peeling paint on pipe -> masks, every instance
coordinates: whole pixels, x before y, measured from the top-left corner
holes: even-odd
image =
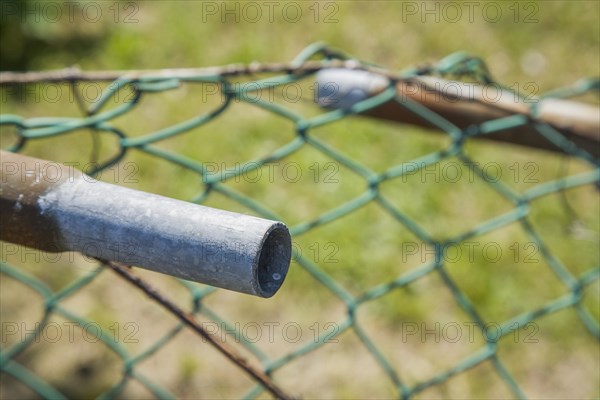
[[[122,262],[185,279],[261,297],[272,297],[281,286],[288,271],[291,255],[291,239],[287,228],[283,223],[197,205],[94,180],[72,168],[59,164],[2,151],[2,165],[0,190],[1,220],[0,239],[50,252],[77,251],[97,258]],[[48,171],[56,171],[55,176],[49,176]]]

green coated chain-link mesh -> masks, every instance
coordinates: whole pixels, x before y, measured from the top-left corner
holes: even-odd
[[[27,142],[88,128],[118,136],[120,154],[98,169],[106,169],[126,156],[131,148],[176,164],[199,175],[205,187],[192,201],[202,203],[214,193],[219,193],[267,218],[280,219],[277,215],[255,200],[228,185],[226,180],[236,177],[209,174],[199,161],[154,145],[157,141],[176,136],[208,123],[217,118],[228,118],[228,107],[233,99],[264,109],[292,122],[296,130],[295,138],[266,157],[247,164],[248,168],[239,168],[239,173],[262,167],[270,162],[281,160],[302,148],[309,147],[352,171],[363,180],[367,189],[354,199],[324,213],[314,220],[301,222],[290,227],[293,236],[299,236],[372,204],[376,205],[420,239],[436,249],[435,260],[421,265],[390,281],[382,282],[358,295],[353,294],[315,262],[298,253],[293,256],[297,264],[345,304],[347,312],[336,333],[353,332],[387,375],[401,398],[408,398],[484,362],[489,362],[516,398],[525,398],[526,394],[498,354],[500,337],[488,339],[484,346],[451,367],[413,386],[406,382],[356,317],[358,308],[431,274],[437,274],[451,292],[457,304],[482,331],[486,324],[473,301],[461,289],[449,273],[442,256],[445,246],[483,235],[514,223],[520,224],[525,234],[538,245],[545,262],[565,286],[567,294],[500,323],[502,336],[510,335],[518,327],[568,307],[574,309],[591,335],[600,340],[600,327],[582,301],[585,288],[600,279],[600,267],[593,267],[576,277],[557,257],[528,219],[530,203],[545,195],[600,182],[600,170],[596,159],[572,144],[548,125],[535,123],[537,132],[572,156],[592,165],[592,170],[536,185],[520,193],[502,182],[487,180],[486,174],[474,167],[474,171],[494,191],[513,205],[512,210],[481,223],[474,228],[441,242],[380,192],[381,183],[401,178],[407,171],[401,166],[392,167],[379,174],[310,134],[312,129],[329,124],[394,99],[396,94],[393,85],[378,95],[355,105],[350,111],[333,110],[308,119],[289,108],[250,96],[248,90],[240,91],[230,83],[230,75],[225,71],[211,76],[206,75],[177,78],[166,76],[124,77],[115,81],[96,103],[92,104],[84,118],[25,118],[6,114],[1,116],[0,125],[15,127],[20,141],[9,150],[18,152]],[[156,132],[132,138],[115,127],[112,121],[134,109],[142,99],[178,85],[183,82],[213,82],[219,84],[227,101],[217,110]],[[451,144],[446,148],[411,161],[424,168],[453,157],[470,166],[475,165],[464,150],[465,139],[532,122],[518,115],[487,122],[485,132],[476,129],[460,130],[427,109],[406,99],[395,100],[416,114],[438,125],[451,137]],[[83,326],[90,322],[62,307],[61,302],[94,281],[107,267],[101,266],[57,292],[53,292],[46,283],[3,261],[0,272],[39,293],[44,299],[44,315],[36,329],[40,332],[54,314]],[[118,397],[129,380],[136,380],[159,398],[173,398],[174,394],[136,369],[137,365],[150,357],[184,329],[183,322],[140,354],[133,354],[104,330],[100,341],[123,360],[123,378],[103,394],[103,398]],[[29,335],[27,339],[1,351],[0,371],[17,379],[45,398],[65,398],[62,394],[40,376],[16,361],[16,357],[32,344],[36,335]],[[463,76],[482,82],[493,82],[481,60],[455,53],[430,67],[405,71],[400,76],[408,78],[419,75]],[[277,382],[276,370],[326,345],[332,336],[328,334],[273,359],[238,332],[242,339],[241,344],[261,362],[262,370]],[[202,303],[218,289],[179,281],[189,292],[192,313],[226,325],[233,331],[237,328]],[[323,69],[332,60],[348,58],[321,45],[306,48],[290,65],[298,67],[321,56]],[[254,81],[257,90],[298,81],[314,74],[316,69],[299,73],[283,70],[278,77]],[[547,97],[563,98],[598,91],[597,81],[583,80],[574,86],[548,93]],[[106,111],[102,108],[114,94],[123,90],[133,90],[135,95],[130,101]],[[253,398],[263,393],[264,388],[259,384],[245,396]]]

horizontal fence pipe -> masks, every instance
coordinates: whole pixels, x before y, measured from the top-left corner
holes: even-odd
[[[136,266],[185,279],[261,297],[271,297],[280,288],[288,271],[291,255],[291,239],[287,228],[283,223],[207,207],[98,181],[69,166],[12,153],[1,150],[0,199],[0,239],[49,252],[77,251],[89,256]]]
[[[386,102],[371,109],[364,111],[362,115],[433,129],[439,129],[436,125],[404,107],[398,102],[407,99],[418,103],[437,114],[461,129],[513,115],[523,115],[528,119],[549,124],[579,147],[586,151],[596,158],[600,158],[600,107],[574,101],[558,99],[521,98],[517,94],[493,85],[474,84],[423,76],[397,81],[396,86],[396,100]],[[336,109],[348,109],[359,101],[369,98],[383,91],[391,83],[388,77],[370,72],[346,69],[332,68],[319,71],[316,77],[319,90],[317,100],[321,106]],[[500,130],[476,137],[507,142],[520,145],[559,152],[563,150],[544,138],[531,123]]]

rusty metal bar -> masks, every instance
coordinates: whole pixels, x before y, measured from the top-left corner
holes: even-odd
[[[288,271],[291,255],[291,239],[287,228],[283,223],[211,208],[97,181],[75,169],[61,164],[1,151],[0,198],[0,239],[50,252],[77,251],[90,256],[137,266],[174,276],[261,297],[271,297],[280,288]]]
[[[241,368],[258,382],[277,399],[286,400],[290,400],[294,398],[288,394],[275,383],[272,378],[249,363],[249,361],[226,343],[219,341],[202,326],[193,315],[184,311],[174,303],[160,293],[154,288],[134,274],[124,265],[114,262],[106,262],[107,266],[124,279],[141,290],[149,297],[161,305],[175,316],[186,325],[208,342],[226,357]]]
[[[534,121],[541,121],[549,124],[574,143],[596,158],[600,157],[600,108],[579,102],[557,99],[521,99],[513,93],[494,86],[488,86],[451,81],[430,77],[418,77],[405,80],[401,80],[396,84],[397,98],[401,100],[407,99],[417,102],[462,129],[512,115],[521,114]],[[333,68],[319,71],[316,77],[319,89],[317,102],[323,107],[347,109],[358,102],[379,93],[389,86],[390,81],[388,77],[366,71]],[[478,137],[512,143],[546,150],[564,151],[544,138],[530,123],[494,132]],[[364,112],[363,115],[434,129],[439,127],[404,107],[396,101],[390,101]],[[532,104],[537,108],[536,115],[531,114]]]
[[[301,64],[289,63],[252,63],[248,65],[240,64],[234,64],[218,67],[186,68],[175,68],[151,70],[116,70],[94,71],[83,71],[76,67],[45,71],[31,71],[27,72],[7,71],[0,72],[0,85],[23,84],[46,82],[55,82],[112,81],[125,78],[132,79],[179,79],[183,80],[190,79],[196,80],[201,77],[252,75],[266,73],[286,73],[299,75],[316,72],[325,67],[352,68],[365,68],[353,60],[327,60],[326,62],[320,61],[308,61]],[[368,68],[385,74],[384,69]]]

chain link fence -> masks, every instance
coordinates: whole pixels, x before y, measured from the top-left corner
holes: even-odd
[[[532,221],[532,208],[544,198],[587,187],[590,210],[594,210],[600,173],[598,160],[547,124],[514,114],[461,130],[429,109],[397,95],[395,83],[417,77],[433,76],[504,87],[493,79],[482,60],[456,53],[434,64],[395,73],[318,44],[308,48],[289,64],[234,66],[201,70],[170,70],[142,73],[131,72],[98,74],[69,70],[38,76],[31,75],[18,91],[45,81],[66,81],[85,115],[81,117],[24,117],[4,113],[0,118],[1,129],[12,131],[16,141],[3,140],[3,147],[19,153],[37,141],[51,140],[62,135],[91,135],[95,145],[77,150],[94,160],[108,148],[100,142],[111,137],[118,145],[112,155],[84,172],[98,177],[135,153],[170,164],[195,176],[203,188],[188,200],[198,203],[222,202],[223,206],[287,223],[295,241],[340,222],[342,226],[334,235],[352,244],[351,254],[373,261],[347,268],[356,260],[340,258],[334,269],[327,261],[327,248],[319,247],[321,255],[296,245],[290,277],[276,298],[253,304],[255,308],[272,301],[269,317],[256,317],[255,324],[286,319],[272,309],[285,301],[287,290],[323,305],[312,312],[342,317],[311,331],[311,339],[300,343],[289,339],[286,348],[269,349],[269,342],[257,342],[247,325],[240,326],[230,312],[247,297],[168,277],[170,284],[154,283],[152,276],[115,264],[99,264],[57,289],[33,269],[10,262],[9,245],[4,244],[1,270],[4,289],[18,286],[21,296],[40,296],[43,311],[26,335],[16,334],[20,321],[5,311],[0,365],[7,399],[13,387],[23,384],[43,398],[66,398],[74,394],[59,378],[47,376],[36,368],[36,352],[29,352],[55,318],[71,323],[74,330],[94,326],[95,345],[118,358],[121,371],[95,390],[94,397],[111,398],[127,396],[132,381],[157,398],[185,397],[177,387],[140,368],[186,331],[192,331],[199,348],[216,347],[232,363],[222,368],[229,382],[241,381],[251,386],[242,397],[253,398],[268,395],[290,398],[303,395],[303,387],[278,372],[307,358],[310,368],[338,352],[356,352],[359,366],[351,367],[342,361],[323,367],[340,370],[378,367],[388,388],[381,395],[413,398],[483,365],[504,383],[505,394],[524,399],[529,393],[502,354],[504,343],[552,315],[576,315],[578,323],[568,318],[571,335],[592,337],[583,346],[585,352],[597,353],[600,330],[594,309],[598,303],[599,257],[563,261],[554,251],[555,238],[545,240],[545,230]],[[392,101],[437,127],[447,135],[418,134],[428,136],[429,144],[379,171],[314,132],[361,118],[353,116]],[[151,297],[154,307],[164,307],[179,320],[142,348],[127,346],[104,321],[74,312],[70,300],[102,278],[112,281],[122,278]],[[576,173],[561,168],[561,176],[521,188],[491,174],[477,161],[479,149],[497,146],[478,138],[527,124],[578,163]],[[279,195],[283,189],[272,183],[259,195],[240,182],[306,151],[319,163],[320,173],[341,169],[360,192],[309,219],[289,218],[261,200],[268,195],[292,208],[309,207],[310,196],[336,198],[335,192],[322,191],[321,178],[295,199]],[[256,95],[267,91],[313,81],[316,72],[333,67],[366,70],[387,74],[391,81],[385,90],[346,109],[320,110],[311,117],[297,111],[315,99],[305,98],[298,103]],[[540,262],[530,283],[542,285],[529,294],[502,290],[510,279],[523,279],[518,268],[495,271],[485,287],[471,277],[482,273],[476,261],[467,269],[454,265],[449,254],[453,249],[513,228],[535,249]],[[456,359],[437,349],[436,360],[447,359],[416,379],[406,377],[406,368],[420,356],[401,346],[397,359],[392,349],[423,326],[411,321],[434,321],[440,314],[397,311],[416,308],[421,298],[433,301],[439,297],[448,321],[467,320],[478,345]],[[213,109],[176,124],[149,133],[129,132],[122,119],[150,98],[187,85],[214,85],[219,100]],[[442,171],[449,164],[470,172],[475,183],[465,186],[471,198],[505,204],[504,212],[482,218],[472,218],[470,228],[458,231],[443,210],[461,207],[448,183],[414,186],[442,186],[438,207],[406,182],[427,171]],[[227,155],[237,168],[216,170],[185,144],[194,135],[213,132],[198,142],[210,147],[210,142],[231,134],[248,142],[276,136],[277,149],[250,161]],[[406,232],[395,240],[386,236],[369,244],[355,242],[350,228],[374,232],[366,226],[342,224],[366,208],[373,209]],[[370,157],[395,147],[408,127],[366,119],[356,123],[357,130],[368,135],[384,132]],[[256,117],[281,125],[265,134],[225,132],[213,127],[216,119]],[[584,80],[545,95],[541,98],[595,97],[600,87],[598,80]],[[96,101],[88,105],[78,99],[77,83],[110,81]],[[501,300],[504,318],[494,320],[480,311],[481,290]],[[549,273],[560,283],[545,294],[546,280],[534,276]],[[384,274],[377,271],[380,257],[397,266]],[[235,109],[242,104],[262,111],[245,117]],[[539,372],[552,367],[548,358],[528,366]],[[539,156],[551,165],[569,161],[545,153]],[[353,145],[353,125],[345,125],[345,141]],[[346,394],[316,385],[323,396]],[[455,323],[441,326],[447,342]],[[510,160],[512,151],[497,147],[497,153]],[[338,340],[351,336],[353,345],[343,348]],[[307,369],[297,367],[295,376],[313,376]],[[205,363],[195,373],[201,376],[213,368]],[[436,279],[425,291],[418,283],[429,279]],[[160,364],[152,367],[161,372],[175,367]],[[437,340],[425,332],[425,346]],[[110,108],[116,95],[125,100]],[[301,300],[285,307],[305,307]],[[283,133],[279,127],[285,125],[293,135]],[[387,190],[388,184],[398,185],[399,190]],[[386,239],[384,254],[376,254]],[[217,325],[224,336],[209,329]],[[409,297],[394,300],[394,293]],[[597,247],[597,243],[586,242],[585,247]],[[422,248],[430,252],[423,260]],[[330,386],[345,386],[333,380]],[[571,207],[566,199],[562,210]]]

